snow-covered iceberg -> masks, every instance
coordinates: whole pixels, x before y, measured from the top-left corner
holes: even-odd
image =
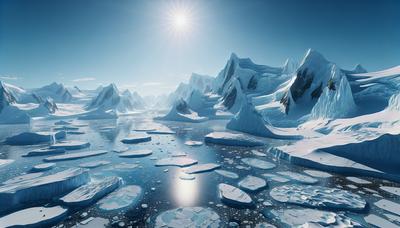
[[[157,119],[162,120],[172,121],[191,122],[202,122],[207,120],[209,118],[205,117],[201,117],[194,111],[189,108],[187,103],[182,98],[175,103],[170,111],[165,116],[157,118]]]
[[[55,143],[55,140],[63,139],[67,136],[65,131],[59,131],[57,132],[24,132],[14,136],[8,137],[5,141],[6,144],[11,145],[30,145],[44,143]]]

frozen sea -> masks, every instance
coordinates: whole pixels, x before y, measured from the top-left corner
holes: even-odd
[[[157,216],[167,211],[182,207],[200,207],[210,209],[216,213],[205,210],[201,211],[204,215],[213,214],[213,222],[202,224],[216,224],[220,221],[219,226],[233,226],[237,225],[254,227],[258,224],[268,223],[279,227],[297,225],[290,222],[289,216],[285,216],[285,210],[315,209],[334,212],[352,219],[365,226],[369,226],[364,218],[371,224],[392,224],[400,227],[400,222],[396,205],[383,206],[377,202],[384,199],[400,205],[400,196],[384,190],[383,186],[400,187],[399,184],[384,180],[367,177],[350,178],[346,175],[314,171],[307,168],[294,165],[285,160],[278,160],[267,152],[270,147],[290,143],[284,140],[262,139],[267,145],[258,147],[239,147],[210,144],[188,145],[187,141],[204,141],[204,136],[212,132],[225,131],[226,120],[214,120],[201,123],[152,122],[152,113],[143,113],[132,116],[121,117],[116,120],[73,120],[72,124],[78,127],[78,131],[85,134],[67,134],[66,140],[76,140],[89,142],[91,147],[67,152],[67,154],[87,151],[106,150],[108,153],[71,160],[56,161],[53,169],[43,171],[45,175],[62,171],[71,168],[79,168],[81,164],[90,162],[89,174],[92,180],[100,180],[108,176],[116,176],[122,179],[121,187],[134,185],[142,188],[141,196],[130,206],[114,210],[102,210],[99,206],[102,199],[86,207],[68,208],[68,215],[51,225],[61,227],[71,227],[77,225],[84,227],[99,227],[98,225],[106,224],[110,227],[147,227],[152,227],[163,221],[161,217],[157,220]],[[347,210],[347,208],[316,208],[307,203],[301,204],[302,198],[297,199],[295,203],[277,201],[270,196],[270,191],[276,187],[292,184],[310,186],[319,186],[344,190],[356,194],[368,204],[364,210]],[[31,172],[32,167],[44,163],[45,156],[23,157],[27,152],[49,146],[41,143],[41,145],[19,146],[0,145],[0,159],[14,159],[16,161],[0,168],[0,183]],[[262,178],[267,181],[267,186],[258,191],[244,191],[252,198],[253,204],[244,206],[229,204],[221,200],[217,185],[224,183],[239,188],[239,182],[248,175]],[[157,160],[168,157],[195,159],[198,164],[214,163],[222,166],[218,169],[236,173],[240,178],[231,173],[211,171],[189,174],[183,172],[189,167],[167,166],[155,166]],[[50,131],[57,126],[51,120],[36,120],[30,126],[24,125],[0,126],[0,142],[8,137],[27,131]],[[150,128],[149,124],[169,129],[176,134],[151,134],[151,141],[134,144],[125,144],[120,141],[133,133],[135,129]],[[31,207],[52,206],[62,205],[58,199],[63,196],[58,196],[52,200],[33,202],[0,214],[2,216]],[[242,158],[255,158],[275,164],[276,167],[269,169],[261,169],[242,162]],[[144,149],[153,151],[151,155],[140,157],[120,157],[118,152]],[[309,222],[325,222],[311,217]],[[318,181],[305,182],[311,177]],[[314,217],[319,217],[317,212]]]

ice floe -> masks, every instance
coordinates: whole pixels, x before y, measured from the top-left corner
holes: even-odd
[[[263,173],[265,174],[261,174],[261,175],[269,180],[275,181],[281,183],[285,183],[290,181],[290,180],[280,175],[273,174],[267,173]]]
[[[255,158],[242,158],[241,161],[246,164],[253,167],[266,170],[268,169],[272,169],[276,167],[276,165],[270,162],[262,160]]]
[[[367,180],[362,179],[357,177],[346,177],[346,179],[352,182],[359,184],[370,184],[373,183]]]
[[[215,170],[216,174],[217,172],[218,174],[228,178],[234,179],[238,179],[239,177],[239,175],[233,172],[221,169],[219,169]]]
[[[176,132],[168,129],[158,129],[154,130],[148,131],[145,133],[150,134],[156,134],[165,135],[169,135],[176,134]]]
[[[219,132],[213,132],[208,134],[207,134],[204,139],[206,143],[210,143],[223,145],[232,146],[241,146],[246,147],[261,146],[265,144],[261,141],[247,135],[239,133]]]
[[[162,228],[166,227],[175,228],[200,228],[204,227],[213,228],[218,228],[222,226],[222,222],[219,215],[216,212],[209,208],[197,207],[186,207],[182,208],[178,208],[170,210],[163,212],[156,217],[154,227],[157,228]]]
[[[60,200],[68,206],[78,206],[83,207],[92,204],[96,201],[118,188],[122,182],[122,179],[118,177],[107,177],[99,181],[89,183],[78,188],[64,196]]]
[[[137,134],[132,134],[125,138],[121,140],[122,143],[129,144],[135,144],[145,142],[151,141],[151,136],[145,133],[135,133]]]
[[[221,167],[221,165],[214,163],[206,163],[204,164],[197,164],[190,167],[186,169],[185,168],[185,173],[192,174],[206,172],[211,171],[217,169]]]
[[[13,136],[10,137],[5,140],[5,143],[9,145],[30,145],[44,143],[50,143],[55,141],[56,140],[62,139],[66,137],[66,132],[64,131],[59,131],[57,132],[24,132],[17,135]]]
[[[398,187],[382,186],[379,188],[385,191],[395,195],[400,196],[400,188]]]
[[[111,193],[104,198],[98,202],[98,207],[103,210],[109,211],[114,210],[121,209],[137,205],[141,199],[143,192],[142,194],[142,189],[140,186],[134,185],[129,185],[121,188]]]
[[[78,223],[75,227],[78,228],[102,228],[107,227],[108,224],[109,226],[109,220],[104,218],[98,217],[90,217]]]
[[[108,161],[101,160],[99,161],[92,161],[84,163],[81,163],[79,166],[79,167],[84,168],[94,168],[110,164],[112,162]]]
[[[43,175],[45,173],[41,172],[36,172],[38,173],[30,173],[22,175],[9,179],[1,184],[5,185],[10,184],[11,184],[27,180],[39,177]]]
[[[253,201],[251,197],[246,193],[240,189],[231,185],[222,183],[218,185],[218,190],[219,196],[223,202],[227,203],[227,204],[241,207],[244,206],[244,207],[253,205]]]
[[[39,164],[32,167],[31,172],[39,172],[46,171],[52,169],[56,166],[56,163],[41,163],[43,164]]]
[[[0,159],[0,168],[10,164],[14,162],[14,160],[10,159]]]
[[[56,122],[55,121],[54,125],[69,125],[72,123],[67,121],[61,120]]]
[[[61,148],[53,148],[55,149],[49,148],[40,148],[42,149],[38,149],[30,151],[23,155],[24,157],[39,156],[49,155],[60,154],[65,153],[65,149]]]
[[[277,227],[273,225],[265,222],[261,222],[263,223],[259,223],[255,225],[255,228],[275,228]]]
[[[327,178],[332,177],[332,175],[326,172],[315,170],[304,170],[305,173],[311,176],[316,177],[323,178]]]
[[[310,207],[321,208],[330,208],[339,210],[343,210],[362,211],[367,206],[367,202],[358,195],[347,191],[335,188],[331,188],[319,186],[299,185],[285,185],[273,188],[270,192],[270,196],[274,199],[280,202],[287,203],[291,203]]]
[[[293,181],[305,184],[314,184],[318,182],[318,180],[307,175],[304,175],[302,174],[289,171],[280,171],[282,172],[277,172],[277,173],[290,179]]]
[[[55,224],[63,219],[67,216],[67,209],[60,206],[56,206],[52,207],[33,207],[25,209],[12,213],[0,218],[0,227],[48,227]]]
[[[398,228],[399,226],[381,217],[374,214],[367,215],[369,216],[364,217],[364,220],[370,224],[377,227],[392,228]]]
[[[8,208],[0,207],[0,211],[13,208],[21,204],[26,203],[37,202],[41,200],[49,200],[56,196],[64,194],[88,182],[90,178],[87,170],[79,168],[71,168],[66,170],[46,176],[42,176],[6,185],[0,186],[0,202],[5,205],[8,205]]]
[[[376,204],[374,205],[382,209],[395,214],[400,215],[400,204],[384,199],[382,199],[377,202],[373,203]]]
[[[187,141],[183,144],[190,146],[199,146],[203,145],[203,142],[201,141],[197,141],[189,140]]]
[[[198,161],[187,157],[167,157],[169,158],[164,158],[157,160],[158,161],[154,164],[157,166],[177,166],[181,167],[190,166],[196,164],[197,164]]]
[[[124,152],[123,152],[118,155],[120,157],[129,158],[138,157],[142,157],[150,155],[153,153],[152,150],[147,149],[143,149],[141,150],[131,150]]]
[[[54,144],[50,146],[50,148],[55,149],[59,148],[67,150],[76,150],[86,148],[90,146],[90,144],[89,142],[81,141],[75,141],[71,140],[73,141],[66,141]]]
[[[240,187],[245,190],[250,191],[257,191],[262,189],[266,187],[267,186],[267,182],[264,179],[250,175],[248,175],[238,183],[239,187]]]
[[[66,154],[54,156],[45,158],[44,160],[48,162],[62,161],[69,160],[73,160],[88,157],[97,156],[102,155],[107,153],[107,151],[105,150],[94,150],[96,151],[92,151],[78,152]]]

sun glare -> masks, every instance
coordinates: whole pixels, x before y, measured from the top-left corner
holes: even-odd
[[[188,24],[188,20],[187,15],[181,12],[177,12],[173,17],[173,25],[175,29],[180,31],[185,30]]]

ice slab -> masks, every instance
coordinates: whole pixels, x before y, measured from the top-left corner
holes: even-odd
[[[135,169],[139,167],[139,164],[129,163],[128,163],[122,162],[124,163],[115,164],[110,167],[109,167],[106,169],[103,170],[116,171],[132,171],[130,170]]]
[[[218,185],[219,198],[220,197],[222,201],[228,204],[241,207],[245,207],[252,206],[253,204],[252,198],[246,193],[240,189],[228,184],[227,184],[222,183]]]
[[[207,172],[212,171],[221,167],[221,165],[214,163],[207,163],[203,164],[197,164],[190,167],[186,169],[185,168],[185,173],[192,174]]]
[[[44,159],[44,161],[49,162],[63,161],[68,160],[72,160],[89,157],[102,155],[107,153],[107,151],[105,150],[95,150],[97,151],[92,151],[78,152],[61,155],[54,156],[50,157]]]
[[[156,134],[167,135],[176,134],[176,132],[166,129],[156,129],[158,130],[153,130],[145,132],[148,134]]]
[[[81,186],[60,199],[62,202],[68,206],[76,206],[83,207],[92,204],[96,201],[118,188],[122,182],[122,179],[118,177],[108,177],[96,182],[92,182],[85,185]]]
[[[400,196],[400,188],[398,187],[382,186],[379,188],[385,191],[395,195]]]
[[[84,168],[95,168],[106,165],[110,164],[112,162],[108,161],[101,160],[99,161],[94,161],[83,163],[80,164],[79,167]]]
[[[10,159],[0,159],[0,169],[1,167],[5,167],[5,166],[10,164],[14,162],[14,160]]]
[[[79,168],[72,168],[53,174],[26,180],[15,183],[0,186],[0,202],[4,205],[8,205],[8,208],[0,207],[0,211],[5,210],[9,210],[24,203],[37,202],[41,200],[50,200],[54,197],[64,194],[88,182],[90,178],[87,170]]]
[[[142,189],[140,186],[134,185],[129,185],[118,189],[119,190],[113,192],[98,202],[98,207],[103,210],[109,211],[114,210],[121,209],[137,205],[141,199],[142,195]]]
[[[40,148],[42,149],[38,149],[30,151],[24,155],[23,155],[24,157],[39,156],[49,155],[60,154],[65,153],[65,149],[61,148],[53,148],[55,149],[49,148]]]
[[[285,183],[290,181],[290,180],[280,175],[273,174],[267,173],[263,173],[265,174],[261,174],[261,175],[269,180],[275,181],[281,183]]]
[[[55,224],[63,219],[67,216],[67,209],[60,206],[56,206],[52,207],[34,207],[25,209],[12,213],[0,218],[0,227],[48,227]]]
[[[359,184],[370,184],[373,183],[367,180],[362,179],[357,177],[346,177],[346,179],[352,182]]]
[[[239,187],[240,187],[245,190],[250,191],[257,191],[262,189],[266,187],[267,186],[267,182],[264,179],[250,175],[248,175],[238,183]]]
[[[60,149],[71,150],[76,150],[86,148],[90,146],[90,144],[89,142],[81,141],[64,141],[66,142],[62,142],[51,145],[50,148],[55,149],[62,148]]]
[[[78,127],[66,126],[61,126],[63,127],[59,127],[53,128],[53,130],[60,131],[70,131],[79,130],[79,129]]]
[[[331,209],[342,210],[361,211],[365,209],[367,202],[358,195],[347,191],[335,188],[331,188],[319,186],[299,185],[284,185],[277,187],[273,188],[270,192],[270,196],[274,199],[280,202],[285,203],[289,203],[301,205],[309,207],[322,208],[327,208]]]
[[[129,144],[135,144],[145,142],[151,141],[151,136],[145,133],[135,133],[137,134],[132,134],[125,138],[121,140],[122,143]]]
[[[13,136],[10,137],[5,140],[5,144],[12,145],[30,145],[44,143],[50,143],[55,141],[56,140],[62,139],[66,137],[66,132],[64,131],[59,131],[57,132],[24,132],[17,135]]]
[[[382,199],[377,202],[374,203],[376,206],[382,209],[395,214],[400,215],[400,204],[384,199]]]
[[[276,165],[270,162],[262,160],[255,158],[242,158],[241,161],[246,164],[253,167],[266,170],[268,169],[272,169],[276,167]]]
[[[49,170],[54,168],[57,165],[54,163],[42,163],[44,164],[39,164],[32,167],[31,172],[40,172]]]
[[[190,158],[184,157],[169,157],[167,158],[163,158],[158,160],[155,165],[158,166],[176,166],[183,167],[190,166],[196,164],[197,164],[198,161]]]
[[[204,139],[206,143],[221,144],[221,145],[234,146],[250,147],[257,146],[261,146],[265,144],[263,142],[252,137],[248,136],[244,134],[240,134],[225,132],[213,132],[208,134],[207,134]]]
[[[234,179],[238,179],[239,177],[239,175],[233,172],[225,170],[219,169],[214,171],[217,173],[218,173],[218,174],[228,178]]]
[[[342,213],[338,213],[313,209],[292,209],[270,210],[264,209],[263,213],[267,218],[274,219],[278,218],[279,221],[286,226],[291,227],[331,227],[335,228],[352,227],[363,227],[358,222],[346,216]]]
[[[293,181],[305,184],[314,184],[318,182],[318,180],[307,175],[304,175],[302,174],[289,171],[283,171],[281,172],[277,172],[277,173],[290,179]]]
[[[311,176],[321,178],[327,178],[332,177],[332,175],[326,172],[314,170],[304,170],[305,173]]]
[[[255,228],[275,228],[277,227],[273,225],[265,222],[261,222],[263,223],[259,223],[255,225]]]
[[[183,144],[190,146],[199,146],[203,145],[203,142],[199,141],[187,140],[189,141],[187,141]]]
[[[266,154],[258,151],[257,150],[253,150],[251,151],[254,155],[262,157],[266,157]]]
[[[76,224],[75,228],[103,228],[108,227],[109,223],[109,220],[104,218],[98,217],[90,217],[86,219],[77,224]]]
[[[11,184],[27,180],[36,178],[41,176],[45,173],[39,172],[35,173],[30,173],[22,175],[9,179],[1,184],[5,185],[10,184]]]
[[[205,227],[212,228],[218,228],[222,226],[222,222],[219,215],[216,212],[209,208],[197,207],[186,207],[180,208],[170,210],[163,212],[156,217],[154,228],[163,228],[167,227],[172,228],[201,228]]]
[[[393,228],[398,228],[399,226],[381,217],[374,214],[367,215],[369,216],[364,217],[365,221],[372,225],[377,226],[375,227]]]
[[[118,155],[120,157],[129,158],[138,157],[142,157],[150,155],[153,153],[152,150],[147,149],[143,149],[141,150],[131,150],[124,152],[123,152]]]

